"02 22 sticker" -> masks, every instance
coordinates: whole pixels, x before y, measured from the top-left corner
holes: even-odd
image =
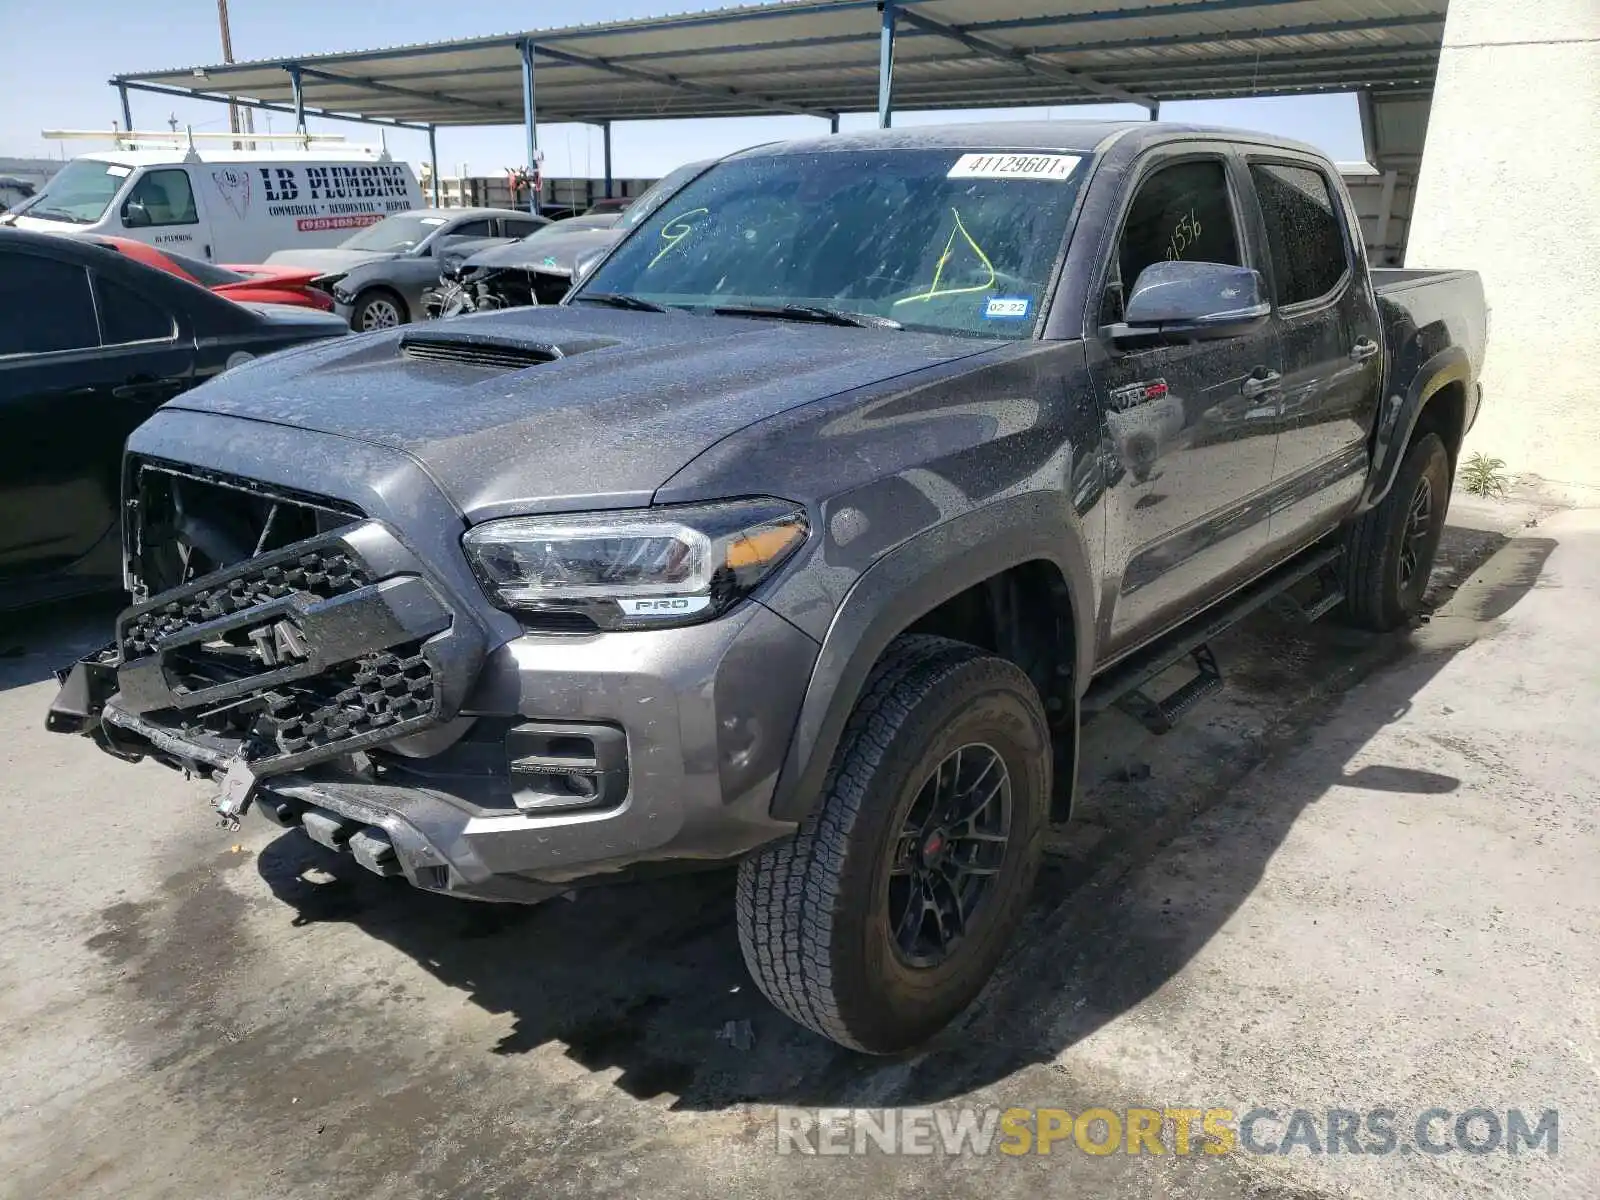
[[[984,311],[984,318],[994,320],[1017,320],[1026,319],[1031,309],[1031,300],[1026,297],[992,297],[987,300]]]

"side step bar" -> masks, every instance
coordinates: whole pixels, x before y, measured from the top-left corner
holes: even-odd
[[[1341,545],[1313,547],[1152,644],[1135,651],[1092,681],[1081,703],[1085,721],[1114,706],[1128,713],[1153,733],[1167,733],[1186,712],[1222,687],[1222,673],[1207,643],[1250,614],[1278,599],[1308,621],[1327,613],[1343,599],[1331,571],[1344,552]],[[1164,700],[1154,700],[1142,689],[1185,656],[1193,659],[1197,674]],[[1307,606],[1288,595],[1298,585],[1322,575],[1323,593]]]

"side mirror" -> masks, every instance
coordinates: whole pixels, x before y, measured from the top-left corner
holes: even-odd
[[[1261,275],[1251,268],[1204,262],[1167,261],[1151,264],[1140,273],[1126,301],[1123,324],[1111,327],[1110,336],[1117,342],[1158,337],[1163,340],[1192,341],[1229,338],[1253,331],[1270,318],[1271,310]]]
[[[149,214],[143,203],[131,198],[123,203],[120,211],[123,224],[125,228],[142,228],[151,226],[152,222]]]

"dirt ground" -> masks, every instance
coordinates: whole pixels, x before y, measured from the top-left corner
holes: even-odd
[[[1600,899],[1596,719],[1600,714],[1600,512],[1457,500],[1432,592],[1439,611],[1413,635],[1380,639],[1264,613],[1214,643],[1229,685],[1162,739],[1111,713],[1084,731],[1085,786],[1077,822],[1056,832],[1024,935],[977,1006],[923,1053],[893,1062],[851,1056],[786,1022],[755,993],[738,956],[727,871],[592,891],[536,908],[476,905],[413,892],[255,819],[233,834],[214,826],[204,787],[154,765],[126,766],[42,728],[55,668],[105,639],[112,609],[80,605],[0,626],[0,843],[10,853],[0,914],[0,1193],[21,1198],[316,1197],[915,1195],[1141,1197],[1592,1196],[1600,1185]],[[963,1105],[1292,1108],[1560,1110],[1559,1152],[1349,1155],[1097,1156],[1062,1147],[1049,1156],[812,1157],[778,1154],[773,1107]],[[731,1022],[749,1021],[753,1044],[717,1036]]]

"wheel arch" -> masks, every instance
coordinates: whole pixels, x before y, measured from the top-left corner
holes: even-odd
[[[1405,395],[1392,398],[1382,412],[1374,436],[1372,466],[1359,510],[1364,511],[1380,504],[1394,483],[1407,449],[1420,429],[1439,433],[1449,455],[1453,471],[1465,433],[1470,426],[1469,402],[1476,382],[1472,363],[1464,347],[1450,345],[1426,361],[1417,371]]]
[[[896,637],[911,631],[959,634],[960,608],[983,602],[995,644],[982,647],[1018,663],[1038,685],[1057,734],[1057,812],[1070,807],[1077,742],[1078,706],[1093,665],[1094,595],[1086,544],[1078,518],[1064,495],[1035,494],[986,506],[918,535],[877,561],[855,582],[831,622],[803,698],[797,723],[773,796],[771,812],[776,819],[801,821],[818,801],[847,720],[875,664]],[[1013,620],[993,605],[1014,605]]]

